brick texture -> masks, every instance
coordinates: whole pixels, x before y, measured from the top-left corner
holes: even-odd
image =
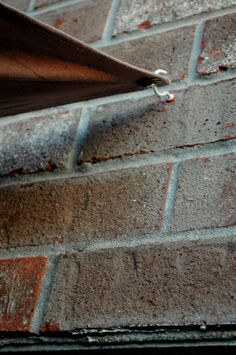
[[[47,258],[41,257],[35,258],[28,258],[14,259],[0,260],[0,331],[30,331],[30,329],[35,308],[38,300],[39,294],[46,270],[47,264]]]
[[[38,18],[42,21],[47,23],[55,27],[60,30],[65,32],[77,38],[86,42],[94,42],[100,39],[103,33],[104,28],[111,4],[111,0],[89,0],[87,1],[79,2],[78,4],[70,5],[38,15]]]
[[[62,169],[66,166],[69,154],[74,142],[80,117],[80,108],[74,110],[57,112],[38,115],[30,119],[18,121],[6,125],[0,132],[0,175],[10,175],[14,176],[19,174],[30,173],[41,171],[51,171],[55,169]]]
[[[44,8],[50,5],[55,4],[60,2],[60,0],[36,0],[36,2],[34,8],[35,9],[39,9]]]
[[[48,307],[44,321],[53,324],[59,320],[59,329],[64,330],[71,330],[82,327],[114,327],[136,325],[165,325],[222,324],[236,321],[236,300],[235,296],[236,290],[235,276],[236,268],[236,252],[235,243],[228,241],[227,243],[219,242],[212,243],[208,242],[169,244],[156,245],[130,249],[107,250],[97,252],[65,255],[60,258]]]
[[[235,155],[231,155],[214,158],[199,159],[187,161],[183,164],[181,176],[178,187],[175,207],[174,220],[172,230],[177,231],[215,227],[232,226],[236,226],[236,172]]]
[[[15,246],[36,245],[67,241],[91,241],[95,239],[112,239],[124,236],[142,235],[159,231],[162,221],[162,212],[164,205],[170,167],[163,165],[100,174],[92,177],[84,177],[63,181],[17,186],[2,190],[0,197],[0,224],[1,240],[7,240],[8,246]]]
[[[204,0],[200,1],[190,0],[161,0],[157,1],[149,0],[122,0],[119,13],[117,17],[114,35],[130,32],[141,29],[146,29],[156,25],[191,16],[202,13],[209,12],[214,10],[228,7],[236,4],[236,0]]]
[[[12,247],[32,245],[48,244],[62,241],[67,229],[73,215],[73,202],[71,194],[70,184],[61,185],[48,182],[44,184],[30,184],[14,187],[1,191],[0,198],[1,199],[0,206],[0,240],[4,240],[7,247]]]
[[[236,122],[235,118],[236,106],[236,81],[233,80],[203,87],[196,86],[184,91],[177,92],[177,99],[175,103],[167,105],[161,103],[154,97],[137,101],[133,100],[100,106],[94,114],[91,120],[87,139],[84,144],[80,158],[80,162],[87,161],[91,161],[96,162],[101,160],[119,156],[144,153],[152,151],[162,151],[179,146],[190,145],[212,142],[224,139],[230,139],[236,136]]]
[[[193,40],[195,32],[195,27],[189,27],[181,29],[175,31],[171,31],[164,34],[150,36],[108,47],[103,50],[107,53],[119,59],[148,70],[154,71],[158,68],[163,68],[168,71],[168,75],[171,80],[183,79],[187,76],[188,64],[192,49]]]
[[[30,1],[31,0],[3,0],[2,2],[8,5],[10,5],[20,10],[26,11],[28,8]]]
[[[223,72],[227,70],[236,68],[236,14],[221,17],[208,21],[207,22],[205,27],[204,34],[202,42],[202,50],[199,59],[198,69],[198,73],[204,75],[208,75],[219,72],[219,71]]]
[[[11,350],[18,350],[16,343],[28,350],[42,345],[45,351],[66,345],[70,351],[76,345],[95,345],[93,334],[104,342],[122,347],[126,341],[134,346],[143,341],[147,344],[160,336],[173,343],[172,330],[179,328],[179,338],[185,345],[200,338],[224,340],[232,337],[231,331],[236,326],[236,154],[236,41],[236,0],[40,0],[30,1],[33,16],[119,59],[148,70],[166,69],[177,90],[175,102],[167,103],[147,91],[81,103],[77,107],[70,105],[4,118],[0,122],[0,232],[0,347],[9,344]],[[4,1],[26,12],[29,7],[29,0]],[[51,336],[50,332],[62,332],[61,336]],[[138,336],[136,326],[142,332],[142,341]],[[54,262],[48,267],[48,254]],[[83,108],[87,113],[80,121]],[[104,328],[110,328],[108,334],[104,333]],[[39,333],[31,337],[30,332]],[[120,336],[113,335],[119,330]]]

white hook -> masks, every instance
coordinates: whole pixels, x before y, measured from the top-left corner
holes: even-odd
[[[169,92],[170,91],[160,92],[158,89],[156,85],[157,84],[151,84],[151,86],[153,89],[155,93],[158,97],[167,97],[168,99],[168,101],[170,101],[174,100],[175,96],[174,94]]]
[[[175,95],[171,93],[168,91],[164,92],[160,92],[158,89],[157,85],[154,82],[152,85],[151,83],[151,87],[153,88],[155,94],[159,97],[165,97],[169,98],[166,100],[170,102],[173,101],[175,99]],[[157,69],[155,72],[155,74],[158,74],[167,75],[167,71],[161,69]]]
[[[161,74],[166,75],[168,74],[167,71],[166,71],[162,69],[158,69],[153,73],[157,74]]]

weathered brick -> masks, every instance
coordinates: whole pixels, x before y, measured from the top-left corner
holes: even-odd
[[[202,43],[202,50],[199,58],[198,65],[198,73],[204,75],[208,75],[222,71],[227,71],[225,70],[236,68],[236,14],[232,14],[214,19],[206,22]]]
[[[52,10],[37,16],[41,20],[77,38],[86,42],[94,42],[101,39],[106,21],[110,8],[111,4],[111,0],[87,0],[76,4],[70,5],[54,10]]]
[[[34,9],[40,9],[46,7],[50,5],[55,4],[60,2],[60,0],[36,0],[36,2],[34,6]]]
[[[0,196],[0,239],[7,241],[7,247],[12,247],[32,245],[48,244],[56,242],[61,242],[73,217],[73,204],[72,193],[69,182],[64,184],[46,182],[41,184],[30,184],[2,189]]]
[[[204,228],[230,226],[236,226],[236,170],[235,155],[232,154],[215,158],[205,158],[186,161],[183,165],[181,176],[178,187],[177,192],[174,215],[174,220],[172,230],[176,231],[191,230]]]
[[[195,32],[195,27],[187,27],[185,28],[169,32],[159,35],[154,35],[111,46],[103,49],[107,53],[121,60],[129,62],[129,63],[143,68],[149,70],[154,71],[158,68],[162,68],[168,71],[168,75],[172,80],[183,79],[187,76],[188,64],[192,49],[193,40]]]
[[[202,87],[198,86],[190,88],[188,90],[177,92],[177,99],[174,104],[166,105],[158,101],[156,97],[143,99],[137,101],[133,100],[100,106],[94,114],[90,123],[88,135],[85,141],[79,161],[97,161],[114,157],[119,156],[143,153],[151,151],[162,151],[179,146],[190,145],[201,143],[213,142],[219,140],[232,138],[236,136],[236,121],[235,117],[236,107],[236,81],[233,80]]]
[[[30,0],[3,0],[2,2],[8,5],[10,5],[18,9],[25,11],[27,10],[30,2]]]
[[[235,281],[236,263],[236,245],[233,239],[226,242],[181,242],[169,244],[165,242],[149,247],[130,248],[64,255],[60,257],[57,271],[45,318],[47,324],[59,323],[58,327],[62,330],[71,330],[82,327],[114,327],[136,325],[179,325],[222,324],[236,321],[236,285]]]
[[[141,29],[146,29],[159,24],[183,18],[190,16],[232,6],[236,4],[236,0],[204,0],[200,1],[190,0],[160,0],[156,1],[152,0],[122,0],[114,31],[114,35],[125,33]]]
[[[75,110],[55,112],[42,114],[29,119],[16,121],[5,125],[0,132],[0,175],[14,175],[26,173],[31,173],[39,171],[50,171],[57,168],[63,169],[67,163],[68,155],[74,143],[80,116],[80,108]]]
[[[159,165],[104,173],[88,177],[83,177],[65,180],[17,186],[2,189],[0,196],[0,239],[7,240],[8,246],[17,246],[36,245],[67,241],[91,241],[95,239],[113,239],[125,236],[141,235],[158,231],[162,222],[162,213],[168,181],[169,166]]]
[[[35,309],[46,270],[48,261],[45,257],[30,258],[10,259],[0,261],[0,331],[30,331],[31,324]]]

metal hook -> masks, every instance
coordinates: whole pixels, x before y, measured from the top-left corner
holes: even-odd
[[[168,74],[167,71],[166,71],[162,69],[158,69],[153,73],[157,74],[161,74],[166,75]]]
[[[151,87],[153,88],[155,94],[159,97],[166,97],[168,98],[167,101],[170,102],[174,100],[175,99],[175,95],[171,93],[168,91],[164,92],[160,92],[158,89],[157,85],[154,82],[152,85],[151,83]],[[157,69],[155,72],[155,74],[158,74],[167,75],[167,71],[161,69]]]

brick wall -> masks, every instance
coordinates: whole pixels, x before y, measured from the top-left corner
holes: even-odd
[[[120,59],[153,71],[159,68],[166,69],[173,81],[169,89],[176,92],[176,103],[167,104],[157,99],[151,90],[120,95],[3,118],[0,122],[0,330],[2,335],[1,350],[23,349],[26,345],[34,349],[66,346],[70,349],[112,344],[152,342],[157,345],[166,341],[194,340],[201,342],[223,338],[230,343],[236,334],[236,73],[236,1],[150,0],[10,0],[4,1]]]

